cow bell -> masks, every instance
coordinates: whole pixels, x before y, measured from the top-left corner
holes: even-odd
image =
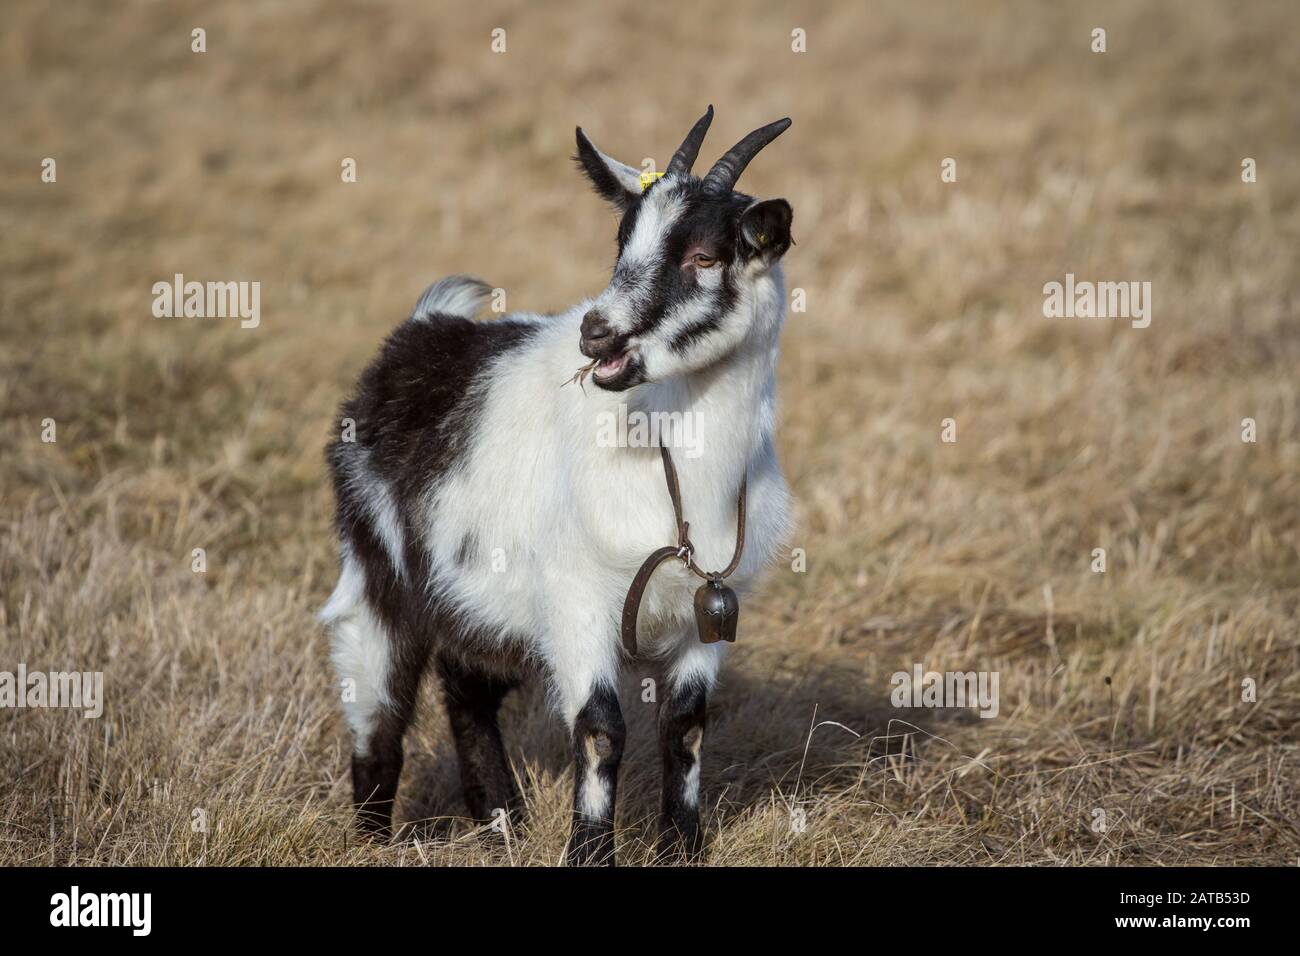
[[[712,577],[697,590],[694,599],[694,609],[700,640],[707,644],[720,641],[735,642],[738,622],[739,602],[736,593],[718,577]]]

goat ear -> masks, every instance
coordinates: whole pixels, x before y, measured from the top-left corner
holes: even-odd
[[[574,159],[590,180],[598,193],[621,210],[625,210],[640,197],[640,172],[609,157],[599,151],[578,126],[576,130],[577,154]]]
[[[742,215],[740,221],[740,237],[743,245],[752,257],[760,257],[769,262],[773,262],[783,256],[793,242],[791,232],[793,209],[785,199],[773,199],[752,203]]]

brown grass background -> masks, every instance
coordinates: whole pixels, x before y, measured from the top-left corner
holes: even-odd
[[[534,691],[510,704],[504,730],[530,803],[531,826],[504,847],[462,821],[454,764],[435,687],[411,736],[398,817],[416,822],[393,847],[358,845],[348,832],[347,744],[321,631],[313,620],[336,571],[322,452],[341,395],[429,280],[469,270],[508,290],[511,309],[557,309],[603,287],[612,257],[614,221],[569,165],[575,124],[624,162],[666,158],[707,102],[719,111],[703,162],[761,123],[789,114],[795,125],[745,173],[749,192],[788,197],[797,212],[787,280],[809,298],[784,335],[780,451],[795,493],[806,574],[779,568],[745,611],[742,634],[714,701],[703,779],[712,864],[1291,864],[1299,859],[1298,410],[1300,212],[1297,11],[1292,3],[589,3],[290,3],[8,3],[0,46],[0,380],[0,668],[104,670],[108,709],[97,722],[61,710],[0,712],[0,863],[553,864],[561,855],[571,795],[564,739]],[[998,670],[1000,716],[891,709],[889,675],[919,662],[932,670]],[[1153,282],[1154,322],[1043,319],[1041,285],[1069,271],[1081,278]],[[150,285],[178,271],[190,279],[261,281],[263,322],[152,318]],[[621,779],[622,862],[643,862],[658,770],[642,704],[629,696],[633,736]],[[357,158],[359,183],[340,183],[341,158]],[[1108,53],[1089,52],[1092,27],[1108,29]],[[939,182],[942,158],[958,159],[958,183]],[[1089,572],[1092,548],[1108,549],[1108,573]],[[58,184],[39,182],[44,156],[57,158]],[[1255,157],[1260,181],[1243,185],[1239,162]],[[193,27],[207,29],[208,53],[189,52]],[[190,572],[192,548],[207,548],[208,573]],[[1258,420],[1258,444],[1240,441],[1242,418]],[[42,418],[58,420],[57,444],[40,442]],[[507,54],[490,52],[492,28],[507,29]],[[957,444],[939,441],[943,418],[957,419]],[[807,54],[790,52],[793,28],[807,30]],[[1257,681],[1258,702],[1240,701],[1244,677]]]

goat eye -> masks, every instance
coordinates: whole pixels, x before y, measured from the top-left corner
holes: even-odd
[[[697,267],[706,269],[715,265],[717,261],[716,258],[703,253],[697,253],[691,257],[691,263]]]

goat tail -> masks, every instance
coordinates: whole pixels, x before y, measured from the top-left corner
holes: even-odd
[[[482,280],[468,275],[456,274],[437,280],[425,290],[418,301],[412,314],[412,319],[423,320],[441,314],[471,319],[484,307],[493,289]]]

